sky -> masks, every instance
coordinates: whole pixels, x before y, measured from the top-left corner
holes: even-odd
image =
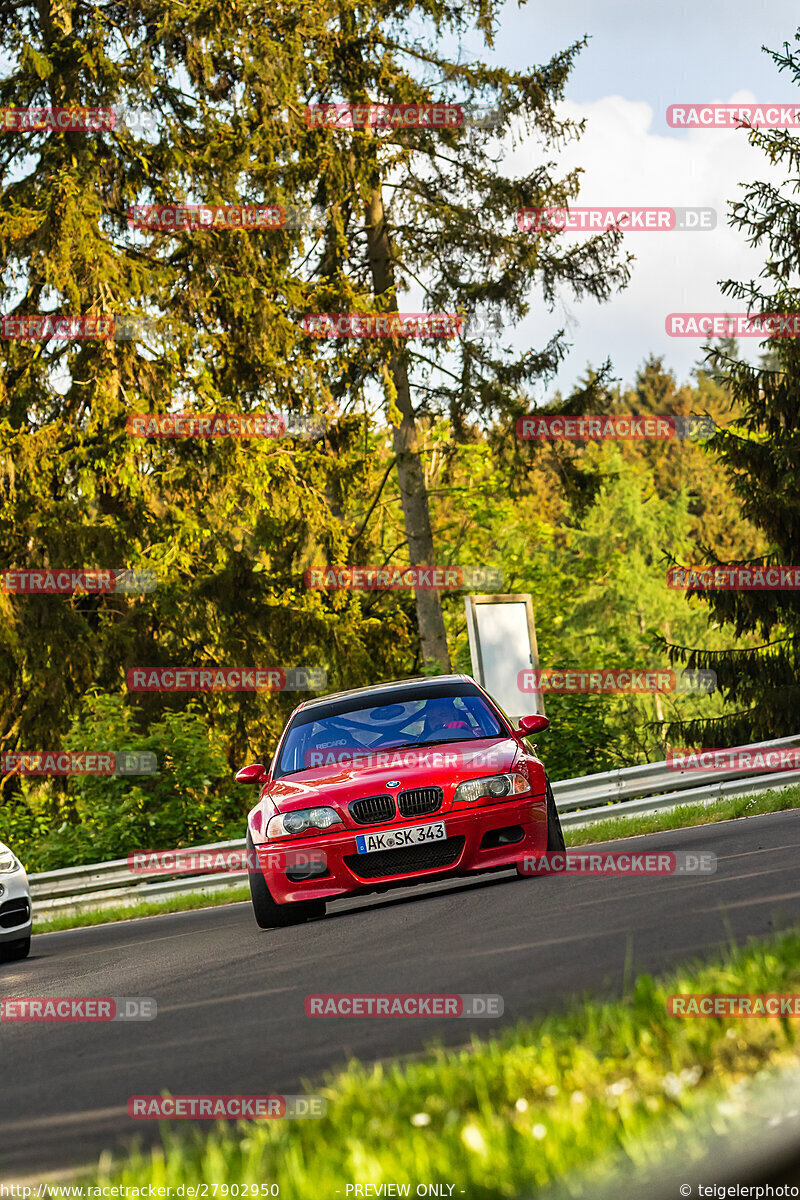
[[[675,130],[666,124],[666,107],[678,103],[800,101],[799,90],[785,71],[781,74],[761,45],[777,50],[792,40],[800,21],[798,7],[785,1],[704,0],[666,4],[652,0],[565,0],[561,4],[533,0],[524,7],[510,2],[503,8],[492,57],[510,67],[522,69],[541,63],[587,33],[591,39],[577,59],[562,112],[588,121],[585,136],[557,157],[562,170],[581,165],[585,171],[578,205],[654,205],[707,206],[717,210],[716,229],[702,232],[632,232],[625,236],[624,246],[637,256],[630,285],[603,305],[591,300],[576,302],[566,293],[552,313],[533,295],[531,316],[515,331],[514,344],[540,347],[557,328],[565,326],[572,349],[556,380],[536,395],[541,402],[557,387],[566,393],[591,365],[611,357],[615,375],[630,384],[648,352],[659,354],[682,382],[702,356],[703,339],[677,339],[666,335],[665,318],[670,311],[730,311],[737,306],[721,297],[718,280],[758,278],[765,254],[748,246],[743,235],[728,226],[729,202],[742,194],[741,183],[768,178],[784,183],[740,130]],[[508,149],[505,167],[528,171],[541,153],[534,142],[524,142]],[[466,42],[465,56],[488,57],[477,36]],[[745,354],[758,354],[756,339],[741,345]]]

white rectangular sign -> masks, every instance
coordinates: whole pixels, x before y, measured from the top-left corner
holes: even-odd
[[[544,703],[541,694],[520,691],[518,687],[519,672],[539,667],[531,596],[527,594],[467,596],[465,602],[473,676],[495,699],[508,716],[515,718],[527,715],[544,714]]]

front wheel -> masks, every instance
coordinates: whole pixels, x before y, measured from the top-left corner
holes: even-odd
[[[264,929],[286,927],[301,923],[313,917],[325,915],[325,900],[317,900],[281,905],[276,903],[271,894],[262,871],[248,869],[250,891],[254,914],[257,924]],[[249,864],[255,860],[255,849],[248,829],[246,841]]]
[[[547,843],[546,850],[549,852],[566,850],[565,841],[555,800],[549,780],[546,780]],[[518,877],[527,878],[537,872],[526,871],[518,863],[517,870]]]
[[[546,780],[547,811],[547,826],[548,832],[547,851],[562,851],[566,849],[565,841],[555,800],[549,780]]]

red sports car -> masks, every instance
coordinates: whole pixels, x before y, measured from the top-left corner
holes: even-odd
[[[560,823],[543,765],[524,739],[548,727],[547,717],[525,717],[517,730],[489,695],[468,675],[453,675],[395,682],[334,694],[302,703],[293,712],[281,736],[269,771],[258,763],[239,770],[236,780],[262,784],[259,802],[249,813],[247,838],[250,887],[256,920],[262,928],[284,926],[325,914],[325,900],[438,878],[522,865],[524,857],[565,848]]]

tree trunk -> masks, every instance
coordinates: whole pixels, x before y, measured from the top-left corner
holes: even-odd
[[[394,428],[393,441],[405,527],[408,539],[411,566],[434,566],[434,550],[429,508],[404,351],[398,346],[393,351],[390,362],[390,369],[397,396],[397,406],[402,418],[400,424]],[[370,195],[366,213],[370,264],[375,296],[381,296],[391,290],[394,282],[390,246],[386,228],[381,184],[377,183]],[[440,596],[436,591],[415,589],[415,600],[423,661],[435,660],[445,673],[451,670]],[[391,311],[397,311],[397,301],[393,298]]]

